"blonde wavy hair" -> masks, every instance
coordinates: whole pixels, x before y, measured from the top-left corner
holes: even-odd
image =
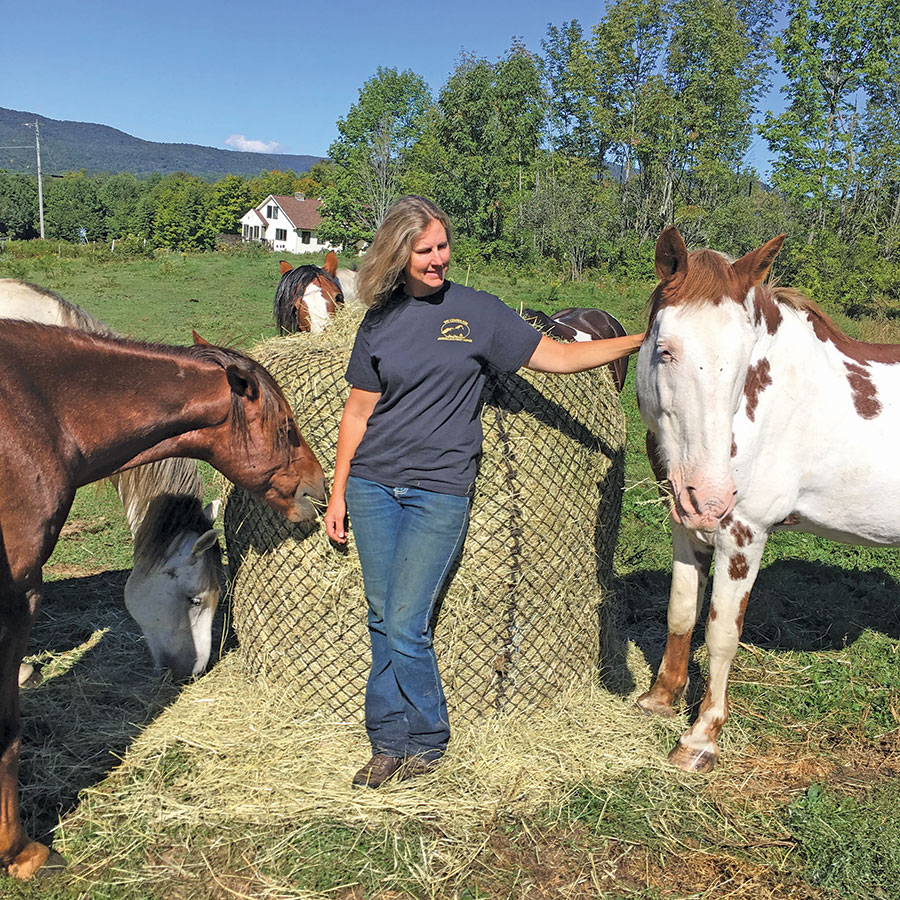
[[[443,225],[449,242],[451,238],[451,227],[449,218],[445,212],[427,198],[416,195],[407,195],[400,198],[391,206],[378,230],[359,270],[357,281],[358,298],[370,309],[376,309],[386,304],[397,289],[405,283],[405,269],[409,260],[414,242],[433,220],[437,220]]]

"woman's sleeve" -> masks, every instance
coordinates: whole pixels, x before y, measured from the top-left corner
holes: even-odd
[[[541,339],[542,333],[535,328],[498,298],[493,298],[496,302],[492,340],[487,362],[502,371],[513,372],[527,363]]]
[[[344,377],[353,387],[372,392],[380,392],[382,388],[367,339],[367,330],[361,325],[357,333],[346,372]]]

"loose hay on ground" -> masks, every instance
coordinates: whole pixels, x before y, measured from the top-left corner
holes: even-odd
[[[575,684],[548,707],[530,714],[488,718],[456,728],[445,762],[436,773],[409,785],[394,784],[376,792],[351,789],[350,776],[369,750],[360,725],[324,715],[286,684],[247,677],[237,653],[232,651],[201,680],[192,685],[135,740],[120,765],[105,781],[82,792],[80,805],[63,823],[55,844],[77,866],[108,865],[124,845],[138,843],[148,848],[171,841],[173,831],[190,833],[192,829],[277,835],[327,822],[362,828],[402,828],[407,821],[431,824],[433,840],[450,863],[461,865],[477,848],[479,833],[486,824],[506,815],[524,816],[562,796],[580,782],[617,783],[633,772],[663,766],[659,729],[633,711],[630,701],[609,694],[589,683]]]

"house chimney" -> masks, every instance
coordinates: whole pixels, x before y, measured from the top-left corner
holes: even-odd
[[[299,192],[294,192],[294,196],[296,200],[301,201],[305,200],[305,196],[304,194]]]

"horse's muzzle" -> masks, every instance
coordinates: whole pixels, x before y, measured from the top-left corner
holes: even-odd
[[[295,523],[301,523],[313,521],[318,515],[318,505],[323,505],[326,501],[327,496],[325,487],[324,476],[320,476],[310,481],[300,484],[294,496],[294,508],[288,515],[289,520]]]

